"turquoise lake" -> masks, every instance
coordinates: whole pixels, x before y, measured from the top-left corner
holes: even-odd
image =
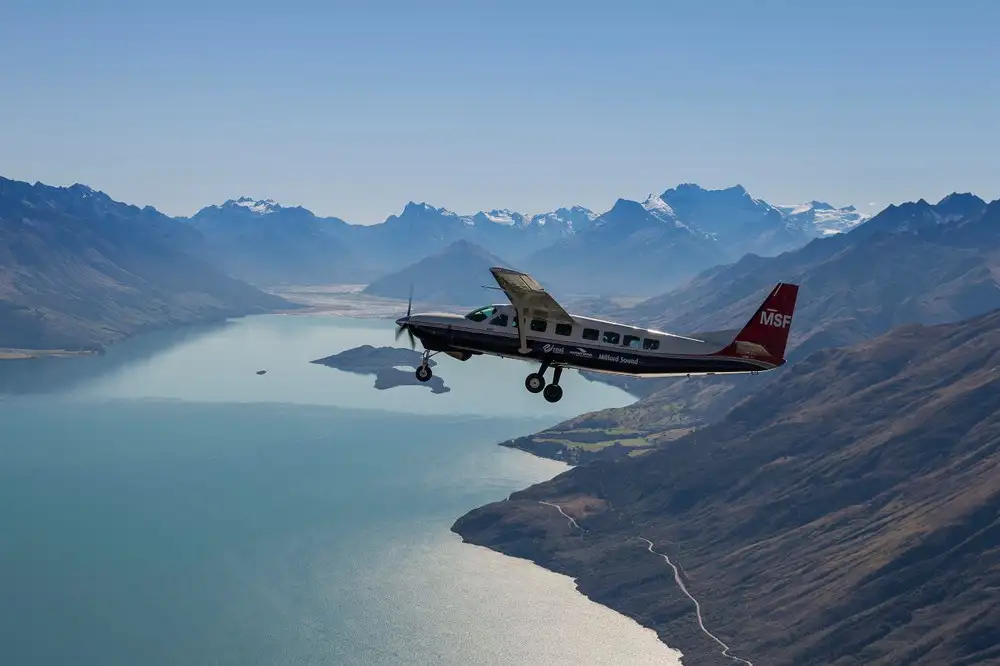
[[[585,599],[568,578],[460,541],[448,528],[464,512],[565,471],[566,465],[496,446],[500,441],[535,431],[585,411],[628,404],[634,399],[617,389],[565,373],[563,401],[553,406],[522,387],[530,364],[480,357],[464,363],[441,356],[435,370],[452,390],[437,396],[421,385],[374,390],[372,377],[342,372],[308,362],[361,344],[394,345],[392,321],[297,315],[249,317],[218,325],[155,333],[125,342],[100,357],[0,364],[0,663],[23,666],[75,664],[129,665],[400,664],[556,664],[675,665],[680,655],[633,621]]]

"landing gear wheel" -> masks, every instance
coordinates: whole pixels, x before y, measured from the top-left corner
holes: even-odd
[[[552,403],[558,402],[561,398],[563,394],[562,388],[556,384],[551,384],[546,386],[543,393],[544,398],[549,402]]]
[[[432,372],[429,366],[422,365],[417,368],[415,375],[417,379],[422,382],[426,382],[432,378]]]
[[[525,381],[525,386],[528,391],[532,393],[539,393],[545,388],[546,384],[544,376],[540,373],[533,373],[528,375]]]

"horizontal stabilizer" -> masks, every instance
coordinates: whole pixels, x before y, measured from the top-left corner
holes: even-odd
[[[741,329],[728,329],[717,331],[704,331],[688,334],[687,337],[693,338],[711,344],[716,344],[720,346],[725,346],[732,342]]]

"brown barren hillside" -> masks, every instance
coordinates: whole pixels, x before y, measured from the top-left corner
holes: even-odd
[[[575,577],[582,592],[658,631],[665,642],[684,651],[688,664],[733,664],[695,622],[694,604],[680,590],[666,561],[650,552],[644,538],[678,565],[682,582],[700,603],[705,626],[738,656],[760,665],[1000,664],[1000,311],[956,324],[904,327],[857,346],[814,353],[756,394],[740,403],[720,422],[632,459],[582,466],[461,517],[452,528],[465,539]],[[552,504],[558,506],[583,529],[576,529]]]

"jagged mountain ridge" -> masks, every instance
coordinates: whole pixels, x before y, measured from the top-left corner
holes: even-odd
[[[259,286],[294,283],[369,283],[444,249],[456,240],[466,240],[503,257],[515,267],[531,271],[557,291],[577,295],[654,294],[706,267],[725,261],[726,241],[683,220],[661,196],[652,195],[642,202],[621,199],[601,216],[579,206],[528,216],[501,208],[466,216],[424,203],[411,203],[379,225],[354,225],[336,217],[319,217],[301,206],[286,207],[270,199],[242,197],[204,208],[189,218],[169,218],[150,206],[130,212],[161,234],[170,235],[177,250],[215,266],[233,277]],[[93,201],[111,201],[107,195],[79,185],[73,188],[90,193]]]
[[[203,243],[201,233],[147,206],[142,209],[113,200],[107,195],[80,184],[62,188],[0,178],[0,348],[95,350],[146,329],[291,308],[293,304],[233,278],[190,254]]]
[[[766,664],[995,664],[1000,654],[1000,531],[1000,311],[955,324],[902,327],[858,346],[815,352],[732,410],[723,421],[637,458],[582,466],[461,517],[453,527],[465,540],[535,562],[576,579],[580,591],[650,627],[698,664],[733,663],[696,627],[691,601],[680,593],[670,568],[637,538],[644,536],[679,567],[686,586],[700,603],[706,626],[739,657]],[[558,511],[539,502],[557,504],[588,533],[583,538]]]

